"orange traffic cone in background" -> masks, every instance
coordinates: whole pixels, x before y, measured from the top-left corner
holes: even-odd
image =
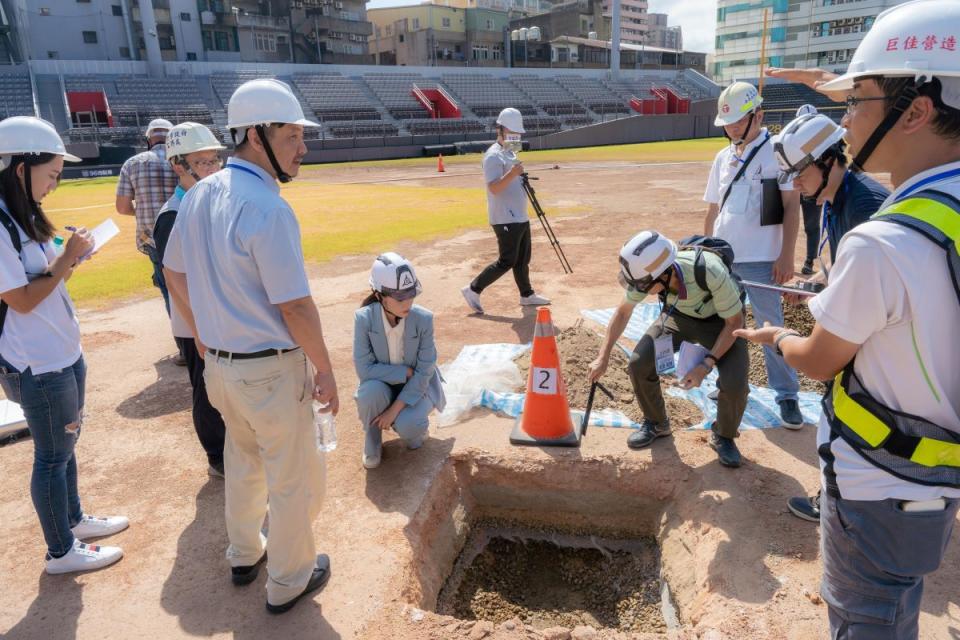
[[[438,162],[437,169],[438,173],[442,173],[446,171],[445,170],[443,162],[443,158],[442,154],[438,154]]]
[[[573,420],[567,400],[566,386],[561,373],[559,356],[550,312],[547,307],[539,307],[537,313],[530,368],[523,411],[510,435],[510,443],[517,445],[564,446],[576,447],[580,445],[581,434],[579,422]]]

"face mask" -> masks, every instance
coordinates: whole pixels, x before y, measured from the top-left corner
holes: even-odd
[[[508,151],[512,152],[515,154],[522,151],[522,139],[520,134],[506,134],[504,137],[504,148]]]

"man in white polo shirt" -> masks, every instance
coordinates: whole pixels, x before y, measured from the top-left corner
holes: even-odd
[[[894,190],[876,215],[842,236],[827,288],[808,304],[817,322],[809,338],[779,327],[739,332],[743,337],[779,348],[791,364],[814,378],[834,381],[826,397],[817,439],[822,471],[821,550],[824,566],[821,592],[829,607],[831,639],[916,639],[924,577],[940,566],[960,507],[960,342],[956,336],[960,321],[960,59],[956,47],[960,28],[960,0],[916,0],[882,12],[852,58],[848,73],[817,87],[846,96],[848,110],[843,122],[854,168],[889,173]]]
[[[705,235],[725,239],[734,248],[735,258],[734,270],[743,280],[765,284],[783,284],[793,278],[795,246],[799,225],[800,209],[799,194],[789,181],[778,181],[781,174],[767,128],[763,127],[762,98],[755,87],[745,82],[735,82],[720,94],[715,125],[723,127],[730,144],[717,154],[712,167],[703,200],[709,204],[705,222]],[[771,349],[765,347],[764,354],[769,386],[775,391],[784,427],[801,429],[803,420],[798,403],[799,386],[796,371]],[[747,289],[755,324],[761,327],[765,321],[778,326],[783,323],[782,301],[780,293],[754,287]]]
[[[176,304],[193,329],[198,348],[206,348],[204,377],[210,401],[223,415],[227,433],[225,451],[227,550],[234,585],[250,584],[256,577],[260,562],[267,561],[267,611],[285,613],[303,596],[321,588],[330,577],[329,557],[316,554],[312,525],[322,503],[325,477],[324,461],[316,447],[312,411],[313,397],[338,412],[337,390],[318,315],[305,274],[298,221],[288,204],[280,197],[277,181],[287,182],[297,174],[306,149],[303,140],[304,126],[319,126],[305,119],[299,103],[287,84],[274,80],[253,80],[239,87],[228,104],[228,122],[237,150],[224,169],[194,185],[183,198],[164,258]],[[268,503],[270,511],[269,537],[261,534]]]

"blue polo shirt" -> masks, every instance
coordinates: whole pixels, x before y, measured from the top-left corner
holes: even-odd
[[[278,304],[311,295],[304,266],[299,226],[291,207],[279,196],[279,187],[274,178],[260,166],[232,157],[223,170],[199,182],[184,195],[164,256],[164,265],[169,269],[186,274],[191,305],[200,339],[208,347],[239,353],[247,353],[276,348],[284,349],[296,346],[283,320]]]
[[[889,191],[878,182],[866,174],[847,170],[832,203],[828,202],[824,204],[824,222],[830,247],[831,262],[835,260],[838,246],[842,237],[852,229],[867,220],[880,209],[884,201],[889,195]]]

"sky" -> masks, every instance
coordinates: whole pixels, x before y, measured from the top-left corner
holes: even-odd
[[[649,11],[655,13],[668,13],[670,26],[678,25],[682,26],[684,48],[688,50],[709,53],[713,52],[716,21],[716,0],[649,0]],[[367,5],[368,9],[378,8],[418,3],[420,0],[370,0]]]

